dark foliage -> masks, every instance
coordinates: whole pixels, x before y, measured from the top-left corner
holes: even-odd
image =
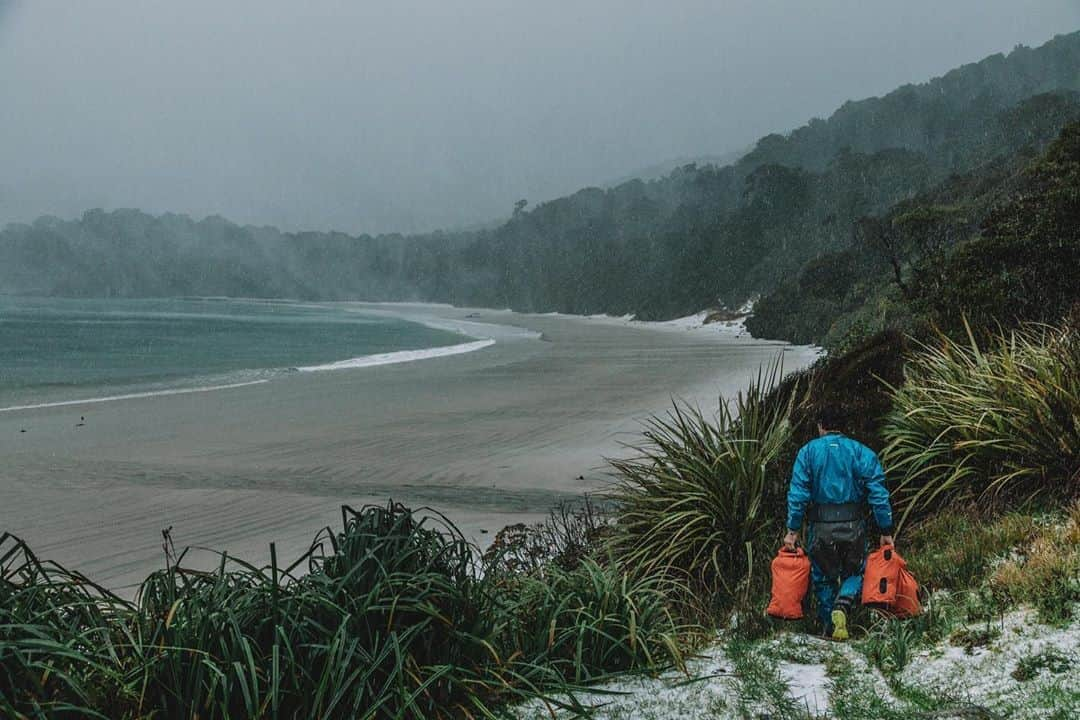
[[[322,532],[307,553],[287,568],[279,566],[271,545],[271,566],[260,568],[223,556],[216,572],[185,568],[183,552],[142,584],[137,604],[121,600],[76,574],[38,560],[18,539],[0,536],[0,715],[16,718],[344,718],[428,718],[493,717],[506,702],[544,696],[550,706],[585,712],[572,695],[578,683],[604,678],[611,673],[682,664],[679,645],[688,630],[667,612],[668,583],[634,578],[584,557],[570,569],[552,565],[518,573],[488,572],[479,563],[479,554],[451,524],[434,513],[421,518],[399,504],[343,509],[343,530]]]
[[[1055,322],[1063,318],[1072,305],[1080,300],[1080,123],[1068,125],[1046,154],[1024,172],[1024,185],[1005,202],[994,208],[983,224],[981,235],[957,247],[937,269],[925,268],[919,290],[920,304],[944,329],[960,330],[963,316],[978,330],[991,333],[999,324],[1008,327],[1023,321]]]
[[[834,351],[846,351],[873,333],[892,328],[922,336],[931,324],[954,334],[963,331],[963,317],[967,315],[978,332],[986,333],[1027,320],[1058,321],[1078,297],[1075,267],[1080,259],[1080,244],[1077,240],[1078,124],[1074,122],[1033,144],[996,159],[968,173],[957,175],[915,198],[898,203],[882,216],[861,218],[854,224],[851,244],[843,250],[825,254],[805,264],[795,279],[783,283],[760,300],[748,327],[755,335],[823,345]],[[1069,97],[1040,95],[1000,119],[1013,127],[1021,116],[1036,122],[1040,133],[1050,126],[1039,113],[1048,111],[1051,118],[1080,117]],[[1030,138],[1033,134],[1016,132],[1017,137]]]

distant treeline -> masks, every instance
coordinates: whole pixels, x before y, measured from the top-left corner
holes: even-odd
[[[815,120],[786,136],[768,135],[737,163],[723,167],[687,165],[656,181],[633,180],[609,189],[592,188],[515,213],[503,226],[474,232],[354,237],[337,233],[284,233],[272,228],[241,227],[216,217],[197,222],[178,214],[153,217],[137,211],[91,211],[75,222],[46,217],[30,225],[10,225],[0,235],[0,292],[68,296],[126,296],[223,295],[324,299],[423,300],[539,311],[632,313],[644,318],[672,317],[766,293],[757,332],[790,339],[822,340],[838,313],[876,292],[860,286],[861,272],[873,288],[894,269],[904,287],[912,260],[909,251],[872,262],[849,258],[855,247],[888,248],[894,220],[870,220],[961,182],[1012,175],[1080,114],[1080,33],[1058,37],[1036,50],[1024,47],[960,68],[926,84],[905,86],[881,98],[847,103],[826,120]],[[951,245],[978,228],[979,211],[946,210],[949,236],[926,241]],[[811,303],[795,326],[778,316],[789,303]],[[827,275],[835,268],[844,278],[825,278],[810,293],[808,275]]]

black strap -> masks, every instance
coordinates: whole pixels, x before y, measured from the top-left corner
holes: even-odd
[[[865,513],[864,503],[844,503],[842,504],[815,504],[808,510],[808,518],[811,522],[820,523],[849,522],[861,519]]]

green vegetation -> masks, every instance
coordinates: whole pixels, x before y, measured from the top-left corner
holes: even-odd
[[[25,546],[6,535],[1,543],[0,710],[10,717],[395,718],[488,717],[509,700],[541,696],[554,706],[574,708],[573,685],[618,672],[681,663],[678,644],[683,632],[666,609],[666,588],[654,580],[632,580],[616,570],[587,562],[575,570],[509,579],[477,568],[475,551],[448,522],[417,519],[408,509],[393,504],[344,512],[344,531],[319,535],[310,552],[288,568],[257,568],[225,557],[215,573],[185,569],[181,558],[145,580],[137,604],[125,602],[78,576],[39,562]]]
[[[996,518],[969,512],[954,512],[932,515],[905,534],[906,556],[910,569],[923,585],[933,590],[963,590],[977,586],[985,580],[991,567],[1013,548],[1025,546],[1034,540],[1041,526],[1035,518],[1024,512],[1010,511]]]
[[[1019,550],[1000,564],[989,578],[989,585],[994,594],[1008,603],[1030,603],[1036,608],[1044,622],[1061,623],[1076,619],[1077,605],[1080,601],[1080,502],[1075,502],[1064,522],[1050,524],[1042,529],[1029,544],[1020,546]]]
[[[1045,670],[1055,674],[1061,674],[1069,671],[1072,667],[1072,662],[1065,656],[1055,650],[1046,650],[1037,654],[1023,658],[1018,664],[1012,675],[1016,680],[1028,681],[1038,676],[1040,671]]]
[[[947,337],[915,354],[905,366],[905,382],[893,392],[894,407],[882,431],[889,441],[882,458],[897,479],[896,496],[907,508],[904,516],[959,502],[1023,504],[1045,495],[1068,499],[1080,489],[1080,424],[1076,422],[1080,399],[1080,341],[1074,329],[1026,328],[1014,331],[983,348],[972,338],[966,346]]]
[[[0,713],[7,717],[67,715],[106,718],[110,716],[90,711],[111,702],[130,702],[132,692],[122,667],[134,657],[128,604],[82,577],[51,564],[41,562],[21,543],[6,534],[0,536]]]
[[[729,405],[722,403],[715,423],[694,409],[677,406],[666,419],[652,418],[644,431],[645,442],[636,449],[639,457],[611,461],[620,483],[613,495],[620,509],[612,540],[620,563],[650,575],[688,579],[695,599],[711,612],[729,607],[736,598],[746,599],[760,589],[761,570],[773,553],[778,527],[777,509],[783,502],[787,487],[779,471],[780,453],[790,438],[789,416],[796,397],[793,390],[781,402],[766,402],[766,396],[778,378],[779,366],[775,366]]]
[[[748,326],[754,335],[821,344],[840,355],[885,330],[901,331],[930,341],[935,327],[955,338],[966,334],[964,318],[979,339],[1024,322],[1058,322],[1080,298],[1074,274],[1063,270],[1080,266],[1080,123],[1067,119],[1055,126],[1060,136],[1040,155],[1035,147],[1012,147],[1008,153],[898,204],[880,216],[862,217],[853,228],[852,239],[845,249],[820,255],[802,268],[796,279],[787,281],[761,299]],[[1044,112],[1060,118],[1061,98],[1032,98],[1030,112]]]

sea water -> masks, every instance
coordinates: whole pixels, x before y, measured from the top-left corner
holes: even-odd
[[[106,400],[123,397],[210,391],[218,388],[270,381],[290,372],[343,369],[403,361],[478,349],[491,342],[383,314],[366,313],[346,306],[224,299],[45,299],[0,297],[0,411],[35,406]]]

